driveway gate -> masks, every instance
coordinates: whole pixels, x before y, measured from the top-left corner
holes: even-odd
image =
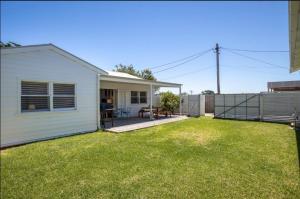
[[[215,118],[241,119],[250,120],[256,120],[260,119],[260,94],[254,94],[249,93],[245,94],[225,94],[215,95],[215,112],[214,114]]]

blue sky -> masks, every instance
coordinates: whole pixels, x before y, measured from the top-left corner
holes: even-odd
[[[212,48],[217,41],[221,47],[260,50],[288,50],[288,13],[287,2],[1,2],[1,41],[12,41],[25,45],[47,43],[52,43],[78,56],[103,69],[111,70],[117,64],[132,64],[138,69],[160,65],[175,60]],[[239,52],[238,53],[267,61],[287,68],[283,69],[258,62],[233,54],[225,50],[221,50],[220,60],[221,80],[221,92],[228,93],[265,91],[267,81],[300,80],[300,72],[290,74],[288,70],[289,62],[289,53],[261,53]],[[215,54],[211,52],[201,57],[181,66],[155,74],[159,80],[183,83],[183,91],[198,93],[206,89],[216,90],[216,77]],[[153,70],[154,72],[172,66],[170,65]]]

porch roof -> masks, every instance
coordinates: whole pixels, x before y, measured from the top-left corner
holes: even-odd
[[[125,73],[117,72],[110,72],[109,70],[108,75],[104,74],[100,75],[100,80],[107,81],[115,82],[128,83],[140,84],[151,85],[161,87],[178,87],[178,88],[182,86],[182,84],[167,82],[157,81],[147,80],[137,77]]]

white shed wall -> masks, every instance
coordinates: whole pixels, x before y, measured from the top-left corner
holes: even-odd
[[[75,133],[93,131],[97,129],[97,111],[96,107],[97,77],[97,73],[51,50],[41,50],[28,52],[5,54],[1,50],[1,147],[28,142],[35,140]],[[76,87],[76,99],[77,109],[68,111],[53,111],[22,113],[20,111],[20,98],[21,80],[26,80],[68,83],[74,83]]]

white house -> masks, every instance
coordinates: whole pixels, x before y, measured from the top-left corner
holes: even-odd
[[[100,128],[100,102],[110,103],[115,108],[130,109],[130,116],[136,116],[141,107],[149,106],[153,104],[154,87],[175,87],[181,89],[181,85],[173,83],[145,80],[125,73],[105,71],[51,44],[27,46],[8,48],[1,48],[1,147],[14,145],[77,133],[90,132],[94,131]]]

